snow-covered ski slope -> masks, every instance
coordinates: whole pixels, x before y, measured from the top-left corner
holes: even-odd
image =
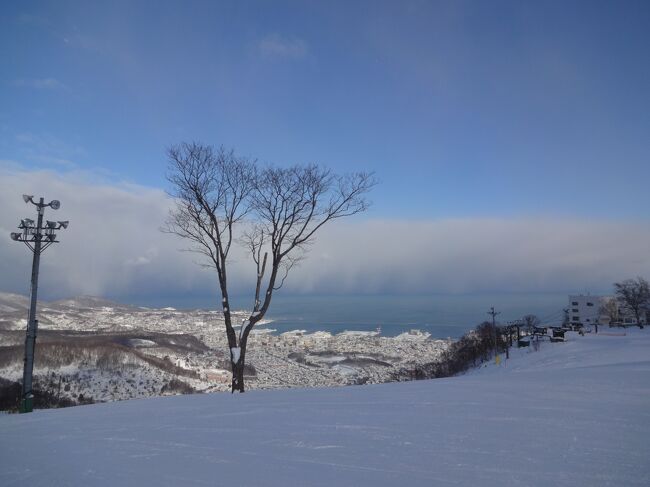
[[[462,377],[428,381],[324,389],[255,391],[241,395],[218,394],[168,397],[35,412],[28,415],[0,415],[0,485],[59,486],[63,485],[212,486],[611,486],[650,486],[650,330],[627,330],[626,336],[570,336],[568,343],[544,344],[539,351],[516,349],[507,365],[485,367]]]

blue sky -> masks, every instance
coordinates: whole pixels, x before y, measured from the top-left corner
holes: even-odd
[[[646,217],[648,208],[650,95],[650,6],[647,2],[135,2],[37,2],[3,2],[0,21],[1,91],[1,157],[32,167],[102,169],[113,178],[155,187],[164,186],[164,147],[181,140],[194,139],[228,146],[267,162],[279,164],[318,161],[337,170],[374,169],[383,183],[375,192],[373,216],[420,218],[459,216],[562,215],[617,218]]]
[[[612,281],[650,272],[648,210],[650,203],[650,5],[647,1],[315,2],[106,2],[2,2],[0,9],[0,186],[5,213],[0,216],[0,230],[8,235],[23,210],[20,193],[55,193],[71,221],[92,222],[90,211],[103,212],[116,236],[103,235],[107,263],[93,265],[95,281],[80,278],[94,255],[81,246],[85,236],[71,224],[67,246],[61,246],[61,262],[80,266],[59,293],[136,293],[145,278],[177,291],[197,289],[214,279],[185,270],[186,259],[171,270],[162,270],[177,254],[178,242],[163,244],[157,230],[170,202],[165,200],[165,147],[187,139],[222,144],[264,162],[281,165],[316,161],[337,171],[374,170],[382,183],[372,192],[373,208],[359,220],[366,227],[341,227],[326,234],[288,289],[298,292],[403,292],[582,291],[609,289]],[[24,251],[0,240],[0,289],[16,290],[17,271],[7,266]],[[120,228],[131,234],[147,219],[147,238],[117,242]],[[380,243],[369,252],[357,252],[370,240]],[[100,193],[106,200],[97,208],[91,199]]]

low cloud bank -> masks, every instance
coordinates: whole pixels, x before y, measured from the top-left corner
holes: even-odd
[[[650,258],[647,251],[650,240],[648,221],[577,220],[542,218],[491,219],[477,218],[434,220],[357,220],[336,222],[322,232],[301,266],[293,271],[282,291],[297,293],[441,293],[597,291],[610,288],[613,281],[638,275],[650,276]],[[53,220],[70,220],[70,228],[60,233],[61,242],[44,252],[41,270],[41,296],[47,299],[82,294],[130,296],[135,303],[139,297],[207,295],[217,290],[215,273],[199,266],[200,255],[180,251],[187,243],[159,231],[172,203],[162,190],[127,184],[116,184],[99,181],[88,173],[70,172],[63,175],[47,171],[27,171],[18,167],[3,167],[0,174],[0,291],[29,292],[30,251],[8,237],[22,218],[34,218],[34,207],[23,203],[21,195],[26,193],[62,201],[60,211],[46,210],[46,218]],[[249,292],[255,271],[243,251],[234,253],[230,277],[234,293]]]

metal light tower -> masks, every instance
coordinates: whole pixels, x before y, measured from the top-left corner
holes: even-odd
[[[25,346],[24,369],[20,413],[33,412],[33,399],[32,380],[35,344],[38,324],[36,317],[36,311],[39,265],[41,253],[52,244],[57,242],[55,230],[68,228],[68,221],[47,221],[43,227],[43,219],[45,207],[50,207],[55,210],[60,209],[60,203],[57,199],[45,204],[42,197],[36,203],[33,196],[23,195],[24,203],[31,203],[36,206],[38,215],[36,225],[32,219],[22,219],[18,228],[22,230],[22,233],[15,232],[10,234],[13,240],[25,243],[33,253],[33,261],[31,279],[30,304]]]
[[[495,359],[496,366],[500,364],[500,358],[498,353],[497,338],[497,331],[496,326],[495,317],[501,313],[496,311],[495,311],[494,307],[491,307],[489,312],[488,310],[488,314],[492,316],[492,321],[494,336]]]

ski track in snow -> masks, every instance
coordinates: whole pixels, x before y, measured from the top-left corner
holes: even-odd
[[[0,485],[177,486],[229,485],[252,486],[473,486],[650,486],[650,330],[628,330],[626,337],[570,335],[568,343],[543,344],[540,351],[514,349],[505,365],[482,367],[462,377],[426,381],[324,389],[300,389],[249,392],[243,395],[215,394],[157,398],[43,411],[27,415],[0,415]]]

